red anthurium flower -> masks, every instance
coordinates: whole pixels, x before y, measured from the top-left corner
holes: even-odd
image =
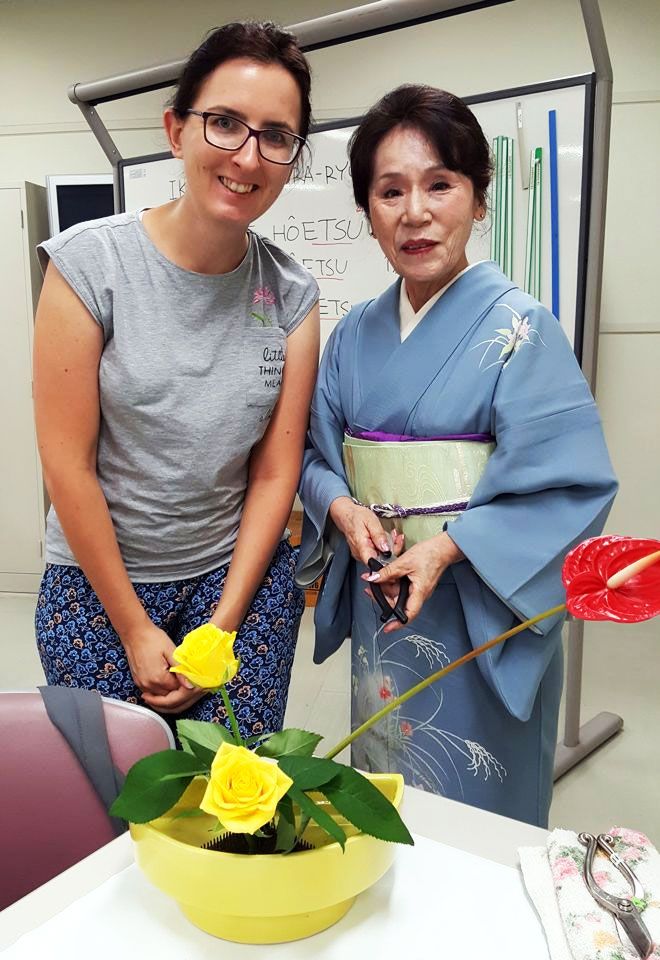
[[[576,617],[585,620],[606,620],[631,623],[650,619],[660,614],[660,541],[619,536],[591,538],[579,544],[567,556],[563,564],[562,577],[566,592],[566,602],[538,614],[465,654],[424,679],[399,696],[394,697],[388,685],[380,689],[380,697],[387,701],[385,705],[328,753],[327,759],[335,756],[377,722],[415,695],[462,665],[543,620],[568,610]],[[409,735],[403,721],[400,726],[403,736]]]
[[[606,536],[589,539],[581,543],[568,554],[564,562],[562,576],[567,596],[566,605],[570,613],[583,620],[607,620],[630,623],[646,620],[660,614],[660,541],[619,536]]]

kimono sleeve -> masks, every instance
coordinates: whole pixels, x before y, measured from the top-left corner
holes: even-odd
[[[344,326],[340,325],[333,332],[324,351],[310,412],[310,425],[305,448],[299,493],[305,511],[296,581],[300,586],[306,586],[323,574],[323,585],[314,613],[316,631],[314,661],[320,663],[339,648],[350,631],[351,615],[350,588],[347,575],[350,564],[350,555],[347,544],[328,516],[330,505],[339,496],[351,496],[343,468],[342,453],[345,418],[342,407],[339,374],[340,353]]]
[[[345,424],[345,418],[342,408],[338,373],[342,328],[338,326],[331,334],[324,351],[312,400],[310,412],[310,424],[306,442],[299,493],[307,516],[311,521],[318,537],[322,535],[325,528],[329,508],[334,499],[341,496],[351,496],[345,475],[342,457],[342,449]]]
[[[568,341],[557,320],[543,307],[521,293],[516,310],[512,310],[512,333],[501,352],[499,342],[490,362],[503,360],[492,400],[491,429],[497,444],[465,512],[446,530],[468,559],[453,569],[474,646],[512,626],[565,601],[560,571],[567,551],[582,539],[600,534],[618,487],[608,455],[597,408]],[[515,715],[525,720],[531,711],[538,685],[558,643],[557,616],[493,649],[478,661],[485,678]]]

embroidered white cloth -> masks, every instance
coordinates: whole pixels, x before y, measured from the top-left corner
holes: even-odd
[[[613,916],[598,905],[589,892],[583,878],[585,848],[573,831],[555,829],[549,836],[545,847],[528,847],[518,849],[525,886],[543,924],[552,960],[638,960],[638,955],[624,934],[620,937]],[[654,960],[660,960],[660,854],[644,834],[630,829],[615,827],[608,832],[614,839],[614,848],[636,875],[645,891],[645,899],[641,915],[656,945],[651,955]],[[595,857],[592,873],[597,884],[610,893],[631,897],[630,885],[600,850]]]

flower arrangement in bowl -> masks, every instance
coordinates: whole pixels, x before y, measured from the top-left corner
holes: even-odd
[[[394,699],[323,757],[314,756],[321,735],[291,728],[243,740],[225,688],[240,668],[233,649],[235,636],[208,623],[190,633],[176,650],[174,670],[205,690],[220,690],[230,725],[180,719],[176,727],[182,749],[162,751],[142,759],[129,770],[123,789],[111,808],[111,814],[129,820],[139,866],[156,886],[176,899],[190,921],[216,936],[241,942],[271,943],[297,939],[323,930],[344,916],[357,895],[384,875],[394,858],[395,843],[414,843],[397,810],[403,797],[403,778],[398,774],[366,774],[333,759],[343,748],[416,693],[487,650],[544,619],[568,611],[578,618],[636,622],[660,614],[660,542],[626,537],[598,537],[578,545],[567,556],[562,570],[567,602],[535,616],[444,667]]]
[[[334,923],[348,910],[357,895],[381,877],[393,859],[392,843],[412,844],[413,840],[397,810],[403,795],[403,778],[397,774],[363,774],[332,759],[313,755],[322,736],[301,729],[288,729],[243,740],[225,686],[240,669],[233,650],[235,636],[207,623],[188,634],[176,651],[173,671],[183,674],[198,687],[221,692],[231,729],[219,723],[179,720],[176,729],[183,750],[165,750],[142,759],[129,770],[123,789],[111,808],[111,814],[129,820],[138,863],[154,884],[177,899],[188,918],[206,931],[230,940],[254,943],[290,940],[310,935]]]

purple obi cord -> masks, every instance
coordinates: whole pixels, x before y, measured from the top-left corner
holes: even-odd
[[[468,501],[456,501],[451,503],[434,505],[425,507],[416,507],[406,508],[397,504],[362,504],[357,501],[353,501],[359,505],[369,507],[380,519],[404,519],[417,516],[429,516],[463,512],[468,508]]]
[[[495,438],[489,434],[467,434],[436,436],[429,437],[405,435],[393,434],[377,431],[354,432],[346,426],[345,431],[347,435],[355,439],[378,442],[415,442],[438,441],[469,441],[489,443],[494,442]]]

